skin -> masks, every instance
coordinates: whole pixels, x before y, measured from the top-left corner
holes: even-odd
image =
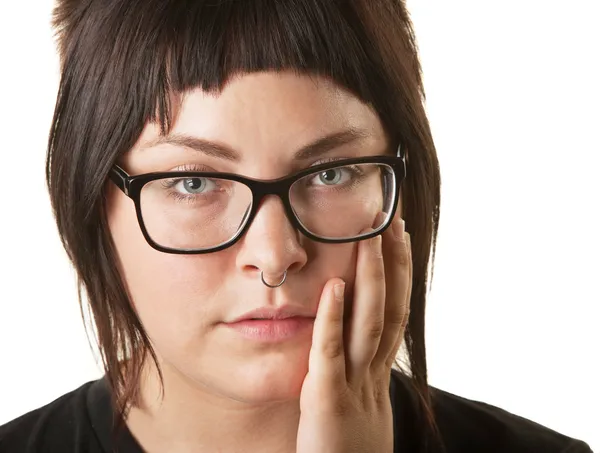
[[[248,232],[234,245],[219,252],[200,255],[176,255],[159,252],[148,245],[139,228],[132,201],[110,184],[107,192],[109,227],[117,248],[120,268],[137,312],[154,345],[164,376],[165,393],[161,398],[156,372],[148,362],[141,383],[143,406],[132,409],[127,419],[128,428],[147,452],[296,452],[301,453],[393,451],[392,422],[388,391],[390,369],[407,321],[412,269],[407,234],[400,232],[396,240],[391,227],[382,236],[357,243],[328,245],[309,240],[294,229],[286,218],[281,201],[273,195],[264,200]],[[266,180],[281,177],[329,158],[345,158],[394,153],[375,110],[327,79],[284,73],[267,72],[241,75],[231,80],[219,96],[197,90],[186,93],[172,131],[226,145],[240,156],[236,162],[205,155],[191,149],[165,144],[147,148],[159,135],[158,125],[148,123],[135,146],[118,162],[129,174],[177,170],[190,165],[207,165],[212,169]],[[261,344],[241,338],[221,324],[260,306],[279,306],[285,304],[302,307],[316,315],[314,327],[287,341],[274,344]],[[320,156],[300,162],[292,158],[299,149],[327,135],[350,129],[360,132],[359,137]],[[287,281],[277,289],[266,288],[260,280],[261,269],[267,281],[276,282],[287,268]],[[333,297],[333,286],[346,282],[343,299]],[[404,225],[397,213],[397,227]]]

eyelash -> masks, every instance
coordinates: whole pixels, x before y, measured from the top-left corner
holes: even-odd
[[[313,166],[333,162],[346,159],[345,157],[330,157],[328,158],[323,158],[310,165]]]

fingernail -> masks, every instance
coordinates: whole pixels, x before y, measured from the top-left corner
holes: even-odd
[[[396,240],[400,240],[403,238],[405,229],[405,221],[400,217],[398,217],[393,223],[393,233]]]
[[[343,300],[344,294],[345,282],[342,283],[334,285],[334,295],[335,299],[339,301]]]
[[[382,242],[382,238],[380,234],[378,234],[378,235],[372,238],[371,241],[372,248],[376,256],[382,256],[382,250],[381,246]]]

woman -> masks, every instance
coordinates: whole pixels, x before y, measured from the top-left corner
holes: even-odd
[[[59,231],[93,311],[106,375],[0,428],[0,452],[313,452],[589,452],[587,445],[493,407],[428,388],[424,340],[424,313],[430,251],[435,249],[440,203],[440,178],[437,158],[422,103],[423,92],[413,34],[404,4],[396,1],[253,0],[239,1],[59,1],[55,11],[62,75],[49,145],[47,178]],[[410,360],[405,370],[394,361],[403,340]]]

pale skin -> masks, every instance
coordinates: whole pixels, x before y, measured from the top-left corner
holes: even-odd
[[[156,372],[148,361],[141,385],[144,408],[133,408],[126,423],[145,451],[183,453],[219,452],[360,453],[372,451],[393,453],[392,416],[388,392],[391,367],[402,340],[408,318],[412,276],[409,235],[404,232],[400,205],[393,225],[380,236],[362,242],[332,245],[311,241],[292,228],[277,197],[267,197],[244,238],[226,250],[204,255],[170,255],[152,249],[142,236],[131,200],[108,184],[108,215],[110,228],[119,256],[119,265],[139,317],[152,341],[164,375],[165,394],[160,398]],[[235,77],[218,96],[196,90],[186,94],[172,131],[215,142],[236,151],[237,161],[205,155],[191,149],[165,144],[145,149],[160,133],[155,124],[147,124],[136,145],[118,162],[131,176],[154,171],[171,171],[202,163],[214,169],[266,180],[281,177],[326,159],[388,154],[395,152],[374,109],[326,79],[286,73],[266,72]],[[298,337],[282,343],[263,345],[239,338],[222,326],[222,322],[264,305],[276,307],[285,303],[312,309],[316,316],[313,328]],[[323,137],[350,129],[361,133],[317,157],[300,162],[293,159],[297,150]],[[269,289],[260,281],[260,270],[275,283],[287,268],[287,281],[279,288]],[[335,298],[334,288],[342,285],[343,295]]]

